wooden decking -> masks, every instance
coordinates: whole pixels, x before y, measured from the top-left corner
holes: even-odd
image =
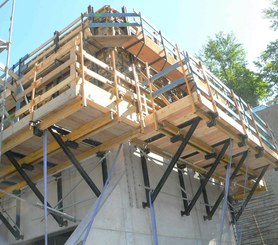
[[[78,143],[78,149],[72,149],[78,160],[83,160],[101,151],[107,151],[116,144],[129,141],[141,148],[146,148],[166,158],[170,158],[176,152],[181,142],[172,143],[171,138],[177,135],[186,135],[191,121],[197,118],[202,119],[177,163],[182,167],[189,167],[202,174],[208,171],[222,147],[221,143],[228,139],[233,139],[233,160],[235,167],[241,158],[239,153],[249,150],[248,159],[233,182],[232,193],[235,198],[244,192],[245,173],[247,164],[250,179],[247,184],[247,190],[259,174],[262,167],[276,168],[278,159],[277,146],[269,127],[252,112],[248,105],[202,66],[200,62],[188,56],[167,51],[163,45],[142,32],[139,28],[134,28],[130,35],[118,36],[95,36],[90,32],[89,25],[91,20],[87,19],[81,24],[79,19],[62,31],[58,46],[50,41],[32,53],[20,78],[16,84],[24,87],[20,93],[13,89],[9,89],[6,108],[12,119],[6,121],[6,127],[3,133],[2,166],[0,170],[0,188],[10,192],[26,186],[4,154],[7,150],[14,153],[20,165],[35,165],[34,171],[28,171],[29,176],[35,181],[42,178],[42,138],[34,135],[30,122],[37,122],[39,130],[45,130],[54,125],[64,141],[74,141]],[[56,174],[72,165],[49,133],[48,140],[48,160],[51,164],[48,174]],[[212,177],[225,183],[226,167],[230,160],[230,152],[227,151]],[[120,52],[133,55],[133,65],[125,58],[120,59]],[[263,183],[258,190],[266,190]]]

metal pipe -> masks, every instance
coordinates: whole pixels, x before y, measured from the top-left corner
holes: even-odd
[[[56,209],[49,207],[47,207],[47,210],[51,213],[56,214],[54,215],[58,215],[65,218],[66,219],[73,222],[79,221],[81,220],[77,220],[76,217],[70,215],[66,213],[60,211]],[[36,206],[42,208],[45,206],[39,203],[37,203]],[[46,237],[45,239],[47,239]]]
[[[44,185],[44,222],[45,228],[44,226],[45,236],[45,245],[48,245],[48,218],[47,201],[48,197],[47,188],[47,131],[45,130],[43,134],[43,167]]]

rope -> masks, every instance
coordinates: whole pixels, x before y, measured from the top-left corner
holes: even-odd
[[[152,228],[153,242],[154,245],[158,245],[157,230],[156,224],[155,211],[152,201],[151,194],[152,196],[152,191],[150,191],[149,194],[149,200],[150,208],[151,224]]]
[[[223,228],[224,230],[225,216],[228,204],[228,197],[230,181],[231,172],[232,158],[233,144],[233,140],[231,139],[230,138],[229,156],[229,162],[227,166],[226,178],[225,185],[224,194],[224,201],[222,213],[221,220],[220,228],[220,232],[219,245],[221,245],[222,242]]]
[[[104,194],[107,188],[109,182],[115,170],[116,163],[121,149],[122,148],[122,144],[120,144],[120,145],[117,152],[110,170],[107,179],[103,188],[101,194],[98,199],[97,202],[97,203],[93,211],[92,217],[88,227],[84,238],[82,242],[82,244],[85,244],[88,237],[89,233],[91,229],[96,216],[100,208],[101,203],[104,196]]]

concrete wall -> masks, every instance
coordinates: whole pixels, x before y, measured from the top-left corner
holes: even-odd
[[[117,162],[115,173],[112,177],[110,184],[110,193],[95,219],[86,244],[152,244],[152,237],[150,213],[148,208],[142,209],[142,202],[146,201],[140,159],[134,152],[133,146],[125,144]],[[222,209],[218,209],[215,215],[211,221],[204,221],[205,209],[202,195],[189,216],[181,217],[182,203],[177,172],[173,171],[155,202],[156,219],[159,244],[215,245],[219,239]],[[64,201],[65,212],[80,219],[88,217],[87,212],[91,209],[96,200],[93,193],[83,181]],[[25,244],[31,244],[31,240],[44,234],[43,210],[36,208],[25,202],[21,204],[21,229],[24,235]],[[102,188],[101,166],[96,164],[99,159],[95,157],[84,163],[84,167],[98,186]],[[80,180],[79,174],[70,169],[63,172],[63,194],[66,195]],[[159,164],[148,160],[148,165],[151,185],[153,189],[165,170],[166,164]],[[188,171],[184,177],[189,200],[193,197],[201,183],[194,172]],[[228,212],[225,216],[224,230],[221,244],[235,244],[233,232],[229,224],[229,216]],[[211,204],[215,201],[223,186],[209,183],[207,187],[208,194]],[[51,204],[57,203],[56,182],[52,179],[48,183],[49,193],[49,200]],[[1,239],[5,239],[9,244],[22,243],[22,241],[16,242],[2,223],[0,233]],[[4,202],[4,208],[8,210],[11,217],[15,217],[15,200]],[[65,229],[58,226],[50,215],[48,221],[48,228],[50,233]],[[30,190],[26,189],[21,197],[35,204],[37,199]],[[108,166],[110,166],[115,154],[116,149],[108,155]],[[78,225],[69,221],[68,227]],[[40,182],[37,186],[42,190],[43,186]]]

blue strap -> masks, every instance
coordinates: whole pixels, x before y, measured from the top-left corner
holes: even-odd
[[[154,245],[158,245],[157,230],[156,224],[155,211],[153,204],[151,199],[152,191],[149,191],[149,200],[150,208],[151,224],[152,228],[153,242]]]

